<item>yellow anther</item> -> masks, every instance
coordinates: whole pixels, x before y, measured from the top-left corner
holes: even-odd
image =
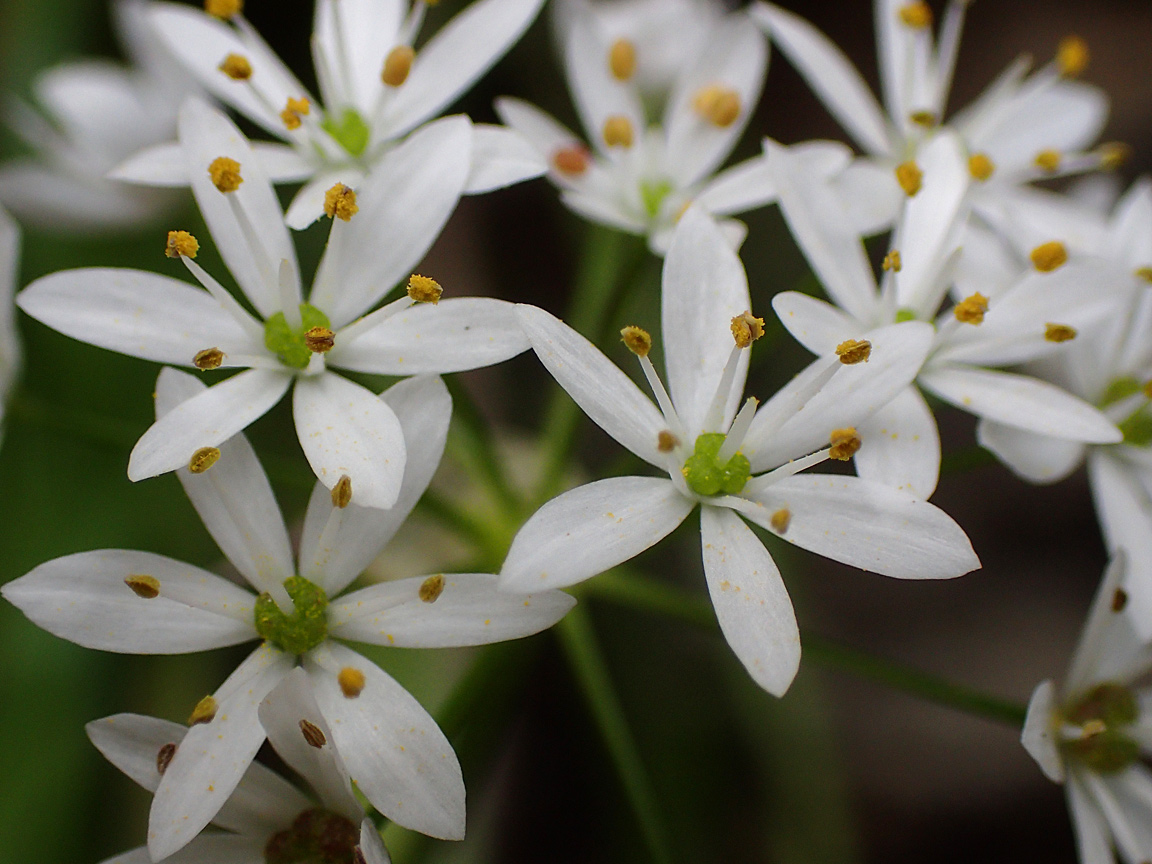
[[[1054,323],[1046,323],[1045,328],[1045,339],[1050,342],[1059,343],[1070,341],[1076,338],[1077,334],[1077,330],[1071,326]]]
[[[1152,266],[1146,266],[1137,269],[1134,273],[1135,276],[1152,284]]]
[[[932,128],[937,124],[938,119],[936,114],[930,111],[925,110],[913,111],[909,116],[909,120],[914,124],[924,128]]]
[[[157,772],[161,775],[165,773],[175,754],[178,746],[174,743],[167,743],[160,748],[157,754],[156,761]]]
[[[191,233],[184,231],[168,231],[165,254],[169,258],[187,257],[194,259],[198,253],[199,247],[198,241]]]
[[[1114,170],[1124,166],[1131,158],[1133,151],[1131,146],[1123,142],[1114,141],[1102,144],[1097,150],[1099,156],[1101,169]]]
[[[413,64],[415,53],[412,47],[405,45],[398,45],[389,52],[385,60],[381,75],[382,82],[389,87],[399,87],[407,80]]]
[[[437,304],[442,295],[443,290],[439,283],[433,279],[417,274],[412,274],[407,285],[408,296],[415,302]]]
[[[218,704],[214,696],[208,695],[198,702],[190,716],[188,723],[189,726],[208,723],[212,721],[216,715],[218,708]]]
[[[657,445],[658,451],[662,453],[670,453],[675,449],[679,442],[675,435],[667,430],[663,430],[658,434]]]
[[[917,164],[913,161],[907,161],[897,166],[895,172],[899,185],[908,197],[914,197],[920,190],[922,185],[923,173]]]
[[[960,322],[973,325],[981,324],[988,309],[988,298],[978,292],[957,303],[953,308],[954,317]]]
[[[693,107],[697,114],[717,127],[726,128],[732,125],[740,115],[741,109],[741,102],[739,94],[734,89],[715,84],[703,87],[697,91],[693,100]]]
[[[153,599],[159,596],[160,583],[155,577],[144,574],[131,574],[124,580],[126,585],[139,597],[146,599]]]
[[[326,737],[320,728],[306,719],[299,720],[299,727],[306,742],[311,746],[317,749],[323,748],[327,742]]]
[[[581,145],[574,145],[557,150],[552,157],[552,163],[556,170],[563,174],[573,176],[580,176],[588,169],[590,162],[590,156],[588,150]]]
[[[841,343],[836,347],[835,352],[839,358],[841,363],[845,365],[853,365],[863,362],[868,362],[873,347],[868,340],[858,340],[850,339]]]
[[[1056,270],[1065,264],[1068,259],[1068,253],[1064,244],[1059,241],[1050,241],[1034,248],[1030,254],[1030,258],[1036,270],[1047,273]]]
[[[610,147],[618,146],[628,148],[632,146],[634,139],[634,133],[631,121],[627,117],[620,115],[614,115],[607,118],[604,124],[602,133],[605,144]]]
[[[344,509],[351,503],[352,495],[352,483],[349,475],[342,475],[338,481],[331,489],[331,498],[333,506],[340,509]]]
[[[862,444],[861,438],[854,427],[846,427],[833,430],[830,436],[830,447],[829,454],[830,458],[841,461],[848,461],[860,448]]]
[[[320,326],[316,326],[311,328],[304,333],[304,342],[307,349],[313,353],[317,353],[322,354],[331,351],[335,346],[335,334],[331,329]]]
[[[977,153],[969,157],[968,163],[968,167],[971,177],[981,182],[986,181],[994,174],[996,167],[993,161],[985,153]]]
[[[443,575],[438,574],[429,577],[422,582],[418,590],[418,595],[421,601],[428,603],[434,603],[443,592],[445,585],[445,580]]]
[[[674,223],[678,224],[693,203],[693,199],[688,199],[680,207],[674,217]]]
[[[228,19],[240,14],[243,9],[243,0],[206,0],[204,7],[206,12],[210,15],[223,19]]]
[[[337,183],[325,192],[324,211],[330,218],[338,218],[347,223],[358,211],[356,192],[350,187],[341,183]]]
[[[306,98],[297,99],[290,97],[287,100],[285,109],[280,113],[280,117],[286,128],[290,131],[297,129],[302,125],[301,117],[310,113],[310,101]]]
[[[217,158],[209,165],[208,170],[212,182],[221,193],[235,192],[244,181],[240,173],[240,163],[233,159],[222,156]]]
[[[1098,718],[1092,718],[1084,723],[1081,729],[1081,740],[1090,739],[1106,732],[1108,727],[1105,722]]]
[[[192,362],[194,367],[202,371],[206,371],[216,369],[221,366],[226,355],[218,348],[213,347],[199,351],[194,357]]]
[[[1054,173],[1059,170],[1062,160],[1062,155],[1059,151],[1049,149],[1038,152],[1034,159],[1034,164],[1040,169],[1049,173]]]
[[[785,508],[781,508],[773,513],[770,519],[770,524],[773,530],[782,535],[786,533],[790,524],[792,515],[789,509]]]
[[[887,271],[899,272],[902,268],[902,261],[900,252],[894,248],[888,252],[882,262],[882,270]]]
[[[191,458],[188,465],[189,471],[194,474],[200,474],[206,472],[219,460],[221,453],[219,449],[214,447],[204,447],[196,451]]]
[[[289,131],[293,131],[301,127],[302,122],[298,114],[285,108],[279,115],[285,127]]]
[[[1090,61],[1090,52],[1087,44],[1081,37],[1070,35],[1061,40],[1057,49],[1056,62],[1062,75],[1069,77],[1074,77],[1083,73]]]
[[[635,45],[630,40],[622,38],[615,41],[609,50],[608,61],[609,68],[614,78],[620,81],[627,81],[631,79],[635,72],[637,61],[637,53]]]
[[[648,332],[637,326],[629,325],[620,330],[621,339],[630,351],[640,357],[647,357],[652,347],[652,339]]]
[[[1117,588],[1113,595],[1110,606],[1111,610],[1115,613],[1119,613],[1126,607],[1128,600],[1128,593],[1121,588]]]
[[[764,320],[752,315],[749,310],[740,315],[733,317],[730,323],[731,332],[737,347],[742,349],[747,348],[755,341],[764,336]]]
[[[910,3],[900,8],[898,13],[901,20],[906,26],[917,29],[929,28],[933,22],[933,13],[928,4],[922,0],[917,2]]]
[[[337,677],[338,684],[344,696],[349,699],[358,697],[363,690],[366,684],[366,679],[363,672],[353,667],[344,667],[339,673]]]
[[[238,81],[245,81],[252,77],[253,71],[252,67],[248,59],[241,54],[229,53],[217,68],[231,79]]]

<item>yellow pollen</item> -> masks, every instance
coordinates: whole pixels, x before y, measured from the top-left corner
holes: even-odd
[[[242,55],[230,53],[224,59],[217,68],[231,79],[238,81],[242,81],[250,79],[253,73],[252,67],[248,59]]]
[[[220,367],[226,355],[218,348],[213,347],[199,351],[193,358],[193,363],[194,367],[202,371],[212,370]]]
[[[590,163],[590,156],[588,150],[581,145],[573,145],[556,150],[552,158],[552,163],[556,170],[565,175],[578,176],[584,174]]]
[[[326,737],[320,728],[306,719],[299,720],[299,727],[306,742],[311,746],[317,749],[323,748],[327,742]]]
[[[1131,146],[1123,142],[1114,141],[1102,144],[1097,150],[1100,161],[1100,167],[1105,170],[1114,170],[1124,166],[1131,158],[1133,151]]]
[[[933,22],[933,14],[928,4],[922,0],[901,7],[898,14],[901,20],[906,26],[916,29],[922,29],[930,27]]]
[[[868,362],[873,347],[868,340],[859,340],[849,339],[839,344],[835,350],[843,365],[853,365],[863,362]]]
[[[899,185],[908,197],[914,197],[921,189],[923,177],[922,171],[914,161],[907,161],[897,166],[895,172]]]
[[[1050,342],[1059,343],[1070,341],[1076,338],[1077,334],[1076,329],[1070,326],[1056,323],[1046,323],[1045,328],[1045,339]]]
[[[986,181],[994,174],[996,167],[993,161],[984,153],[972,154],[968,161],[968,167],[971,177],[981,182]]]
[[[221,454],[219,449],[214,447],[205,447],[197,450],[190,459],[188,467],[190,472],[194,474],[200,474],[205,472],[211,468],[219,459]]]
[[[301,127],[302,122],[298,114],[285,108],[279,115],[285,127],[289,131],[293,131]]]
[[[633,128],[629,119],[621,115],[614,115],[607,118],[604,124],[602,133],[605,144],[610,147],[618,146],[628,148],[632,146],[634,138]]]
[[[693,100],[693,107],[697,114],[719,128],[726,128],[732,125],[740,115],[741,109],[741,102],[739,94],[733,89],[716,84],[712,84],[704,87],[697,91]]]
[[[243,9],[243,0],[206,0],[204,7],[206,12],[210,15],[223,19],[228,19],[240,14]]]
[[[1081,729],[1081,739],[1085,740],[1107,732],[1107,726],[1104,721],[1098,718],[1093,718],[1084,723]]]
[[[932,112],[925,110],[921,110],[910,113],[909,120],[913,123],[924,128],[930,128],[936,125],[937,121],[937,116]]]
[[[344,509],[350,504],[352,496],[352,484],[349,475],[342,475],[331,491],[331,498],[333,506],[340,509]]]
[[[840,461],[848,461],[860,448],[862,444],[861,438],[854,427],[846,427],[832,430],[830,437],[830,449],[829,454],[830,458]]]
[[[382,82],[389,87],[399,87],[407,80],[412,66],[415,54],[413,48],[407,45],[398,45],[391,50],[385,60],[381,75]]]
[[[442,295],[443,290],[439,283],[433,279],[414,273],[409,280],[407,288],[408,296],[415,302],[437,304]]]
[[[434,603],[443,592],[445,585],[445,580],[443,575],[438,574],[429,577],[423,581],[418,590],[418,595],[421,601],[428,603]]]
[[[902,268],[902,262],[900,252],[894,249],[889,251],[883,260],[882,265],[882,270],[889,271],[899,272]]]
[[[1134,273],[1135,276],[1152,284],[1152,266],[1146,266],[1137,269]]]
[[[1061,40],[1057,49],[1056,62],[1062,75],[1066,77],[1076,77],[1084,72],[1090,62],[1090,52],[1087,44],[1081,37],[1070,35]]]
[[[679,443],[677,437],[667,430],[663,430],[658,434],[657,445],[658,451],[662,453],[669,453],[673,451]]]
[[[791,521],[791,513],[789,509],[785,508],[781,508],[773,513],[770,519],[770,524],[773,530],[782,535],[786,533]]]
[[[1121,588],[1117,588],[1114,593],[1111,602],[1110,608],[1115,613],[1119,613],[1126,607],[1128,600],[1128,594]]]
[[[353,667],[344,667],[339,673],[337,677],[337,681],[344,696],[349,699],[358,697],[363,690],[366,684],[366,679],[363,672]]]
[[[310,101],[306,98],[297,99],[290,97],[287,100],[285,109],[280,113],[280,117],[286,128],[290,131],[297,129],[302,125],[301,117],[310,113]]]
[[[306,115],[310,114],[310,102],[306,97],[296,98],[288,97],[286,105],[286,109],[295,113],[302,115]]]
[[[1063,266],[1068,261],[1068,253],[1064,244],[1059,241],[1050,241],[1034,248],[1029,255],[1036,270],[1043,272],[1051,272]]]
[[[209,723],[214,719],[218,709],[218,704],[214,696],[208,695],[198,702],[189,718],[188,725],[191,726]]]
[[[332,218],[338,218],[348,223],[358,211],[357,198],[355,191],[351,188],[341,183],[337,183],[325,192],[324,208],[326,215]]]
[[[199,247],[198,241],[191,233],[184,231],[168,231],[165,254],[169,258],[187,257],[194,259],[198,253]]]
[[[308,329],[304,335],[304,342],[307,349],[313,353],[318,353],[322,354],[331,351],[335,345],[335,335],[333,331],[328,328],[319,326]]]
[[[1039,152],[1035,157],[1034,164],[1039,168],[1049,173],[1054,173],[1059,170],[1062,160],[1062,156],[1060,152],[1052,149],[1048,149]]]
[[[169,765],[177,750],[177,745],[174,743],[167,743],[160,748],[157,754],[156,761],[157,772],[161,775],[165,773]]]
[[[731,332],[737,347],[742,349],[747,348],[755,341],[764,336],[764,319],[753,316],[750,311],[746,312],[732,318],[730,325]]]
[[[631,79],[635,72],[637,61],[637,53],[635,45],[630,40],[621,38],[615,41],[611,46],[608,57],[608,64],[613,77],[620,81],[627,81]]]
[[[958,303],[954,306],[953,311],[955,318],[962,323],[977,325],[981,324],[988,309],[988,298],[977,292]]]
[[[648,332],[637,326],[629,325],[620,330],[621,339],[630,351],[640,357],[647,357],[652,347],[652,339]]]
[[[160,583],[155,577],[143,574],[134,574],[128,576],[124,581],[127,586],[139,597],[145,599],[153,599],[159,596]]]
[[[240,163],[230,158],[222,156],[215,159],[208,167],[208,171],[213,183],[221,193],[235,192],[244,181],[240,174]]]

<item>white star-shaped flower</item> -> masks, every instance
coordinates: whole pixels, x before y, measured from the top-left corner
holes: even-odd
[[[218,16],[172,3],[152,2],[149,17],[164,44],[209,92],[283,142],[258,146],[264,172],[276,183],[306,181],[289,208],[285,220],[294,228],[304,228],[324,213],[325,192],[336,182],[358,189],[366,176],[387,157],[399,140],[442,112],[506,53],[538,14],[544,0],[475,0],[415,52],[428,2],[404,0],[317,0],[312,48],[322,103],[310,94],[242,15],[242,2],[229,2],[214,10]],[[498,126],[476,125],[474,147],[466,163],[466,194],[484,192],[543,174],[546,167],[519,136]],[[144,184],[188,185],[189,179],[175,145],[165,145],[143,151],[113,172],[116,178]]]
[[[0,444],[3,440],[5,407],[21,367],[21,345],[15,322],[14,290],[19,269],[20,251],[20,234],[18,226],[4,210],[0,207]]]
[[[146,359],[201,368],[249,367],[173,411],[148,430],[133,449],[128,471],[133,481],[171,471],[232,436],[274,406],[295,382],[293,405],[299,440],[318,478],[331,489],[342,476],[350,477],[356,502],[367,506],[388,507],[395,501],[404,471],[404,440],[393,412],[370,391],[331,371],[332,367],[388,375],[453,372],[502,361],[528,348],[509,303],[485,298],[438,299],[440,288],[433,280],[414,275],[407,296],[362,318],[421,259],[456,206],[467,175],[474,130],[465,117],[449,117],[428,124],[394,150],[391,158],[364,182],[359,196],[340,185],[330,190],[333,229],[307,302],[303,302],[296,254],[274,192],[245,138],[223,114],[200,101],[189,101],[181,112],[181,140],[197,201],[222,257],[259,317],[254,317],[192,260],[198,243],[184,231],[169,234],[168,254],[181,259],[205,290],[160,275],[130,270],[85,269],[52,274],[30,285],[17,299],[22,310],[73,338]],[[430,301],[413,307],[413,298]]]
[[[841,562],[901,578],[949,578],[980,566],[962,529],[942,511],[910,494],[876,482],[845,475],[798,473],[832,458],[848,460],[862,442],[854,427],[905,387],[919,368],[931,342],[931,327],[918,321],[857,333],[854,343],[817,360],[757,411],[755,398],[740,405],[748,363],[748,347],[762,330],[750,313],[745,271],[713,221],[698,208],[690,208],[676,229],[664,267],[662,325],[670,391],[666,391],[647,355],[652,339],[638,328],[625,328],[624,339],[638,356],[656,398],[657,405],[593,345],[547,312],[530,306],[519,306],[522,324],[544,366],[594,422],[634,454],[669,475],[665,478],[619,476],[578,487],[545,504],[517,533],[500,575],[502,590],[528,591],[574,584],[629,560],[670,533],[699,505],[705,577],[724,636],[757,683],[778,696],[786,691],[797,670],[800,654],[798,630],[789,597],[771,555],[740,516],[797,545]]]
[[[434,836],[459,839],[464,833],[464,786],[451,744],[416,700],[376,665],[338,640],[404,647],[450,647],[483,644],[530,635],[554,624],[575,602],[560,591],[543,591],[526,598],[497,592],[497,576],[485,574],[439,574],[376,584],[341,595],[394,535],[429,483],[443,451],[452,408],[448,392],[438,377],[422,376],[397,383],[381,397],[399,419],[409,443],[409,459],[398,501],[391,510],[360,508],[318,483],[307,509],[299,552],[295,563],[286,527],[265,474],[245,437],[239,434],[221,446],[218,463],[198,475],[182,468],[177,476],[222,551],[257,593],[209,572],[156,554],[119,550],[85,552],[50,561],[3,587],[3,596],[46,630],[86,647],[123,653],[167,654],[193,652],[261,639],[261,644],[214,693],[195,707],[189,731],[158,785],[150,815],[149,850],[156,861],[187,845],[216,814],[236,787],[266,735],[256,715],[263,698],[301,663],[334,745],[362,793],[381,812],[402,825]],[[165,368],[157,384],[157,414],[166,416],[204,388],[192,375]]]

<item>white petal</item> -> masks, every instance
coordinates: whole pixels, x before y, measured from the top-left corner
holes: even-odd
[[[316,172],[302,187],[293,198],[285,214],[285,223],[294,230],[304,230],[325,214],[324,206],[326,194],[333,186],[339,183],[357,189],[362,185],[365,175],[360,169],[350,166],[341,166],[334,169]]]
[[[316,5],[313,39],[321,54],[347,73],[348,80],[337,74],[333,83],[339,89],[337,103],[355,106],[362,115],[368,115],[374,109],[382,88],[380,76],[387,54],[398,44],[406,4],[400,0],[320,0]],[[318,68],[321,56],[315,56]]]
[[[1135,183],[1117,204],[1110,222],[1107,240],[1109,256],[1125,261],[1132,269],[1144,266],[1146,261],[1152,261],[1152,178],[1144,177]]]
[[[558,150],[572,147],[584,147],[583,142],[573,133],[548,114],[530,103],[513,97],[500,97],[495,102],[496,113],[504,123],[528,141],[543,159],[550,160]],[[566,176],[559,172],[553,172],[551,178],[554,182],[562,180]]]
[[[711,179],[693,200],[711,214],[719,216],[743,213],[776,200],[776,188],[763,157],[759,156],[744,161],[721,172]]]
[[[1061,783],[1064,779],[1064,769],[1063,760],[1057,747],[1053,726],[1057,709],[1055,688],[1052,680],[1046,680],[1037,686],[1029,702],[1027,714],[1021,736],[1021,744],[1036,761],[1045,775],[1054,782]]]
[[[617,199],[605,199],[597,195],[584,193],[578,190],[568,189],[561,194],[561,201],[579,215],[593,222],[611,227],[630,234],[643,235],[648,231],[648,223],[636,216]]]
[[[166,864],[238,864],[261,864],[265,861],[264,848],[268,840],[267,836],[256,836],[221,833],[203,833],[186,846],[164,859]],[[108,860],[102,864],[151,864],[152,860],[146,846],[131,853]]]
[[[394,411],[374,393],[336,374],[326,372],[316,376],[299,378],[292,400],[297,432],[303,450],[318,479],[331,490],[345,475],[351,479],[353,500],[360,506],[390,508],[397,502],[405,467],[406,455],[403,431]]]
[[[841,342],[859,336],[860,328],[858,323],[838,308],[824,301],[799,292],[789,291],[776,294],[772,300],[772,306],[782,324],[797,341],[811,352],[818,355],[830,355]]]
[[[1066,792],[1081,864],[1116,864],[1116,859],[1113,853],[1110,833],[1106,822],[1098,807],[1080,779],[1073,773],[1066,785]]]
[[[141,552],[114,550],[99,550],[65,556],[45,563],[2,587],[3,596],[43,629],[85,647],[122,653],[173,654],[205,650],[239,643],[256,638],[252,616],[254,596],[219,576],[162,556]],[[149,599],[140,597],[124,581],[132,575],[148,575],[160,581],[160,596]]]
[[[383,843],[382,837],[370,819],[364,819],[361,825],[361,837],[359,848],[365,864],[391,864],[391,859]]]
[[[938,480],[941,454],[939,436],[933,414],[915,386],[908,386],[890,402],[857,427],[863,445],[853,457],[858,476],[908,491],[925,501],[932,496]]]
[[[379,811],[402,826],[442,839],[460,839],[464,836],[465,792],[460,766],[448,741],[430,716],[408,692],[372,662],[335,642],[328,642],[322,652],[314,652],[304,660],[316,699],[332,730],[335,744],[359,789]],[[338,682],[338,673],[346,667],[362,672],[366,685],[355,697],[345,696]]]
[[[123,713],[87,723],[84,729],[95,747],[116,767],[144,789],[153,793],[158,786],[162,776],[157,766],[158,754],[167,744],[180,744],[187,731],[187,727],[177,723],[142,715]]]
[[[977,442],[990,451],[1020,477],[1032,483],[1053,483],[1064,479],[1078,467],[1084,459],[1086,447],[1081,442],[1041,435],[1018,428],[981,418],[977,426]]]
[[[274,184],[305,181],[315,173],[315,166],[302,157],[298,150],[286,144],[256,141],[249,144],[258,158],[266,175]]]
[[[725,638],[756,683],[774,695],[781,696],[787,691],[798,670],[801,652],[798,626],[789,596],[773,559],[762,543],[734,512],[723,508],[704,506],[701,510],[701,536],[704,570],[712,603]]]
[[[1029,167],[1039,151],[1051,149],[1061,152],[1076,151],[1090,145],[1100,133],[1107,118],[1109,101],[1107,95],[1097,87],[1074,81],[1062,81],[1050,86],[1033,79],[1022,87],[1000,124],[986,132],[975,145],[988,154],[996,165]]]
[[[186,160],[182,149],[176,141],[147,147],[137,152],[107,174],[109,179],[142,185],[179,188],[189,186],[190,180]]]
[[[513,129],[487,124],[475,124],[473,128],[473,145],[471,169],[464,190],[465,194],[480,194],[513,185],[545,174],[549,169],[548,160],[529,140]]]
[[[845,211],[847,221],[853,232],[861,236],[870,237],[883,232],[894,224],[907,198],[895,180],[890,164],[866,158],[858,158],[843,170],[830,179],[830,184]]]
[[[577,583],[628,560],[656,543],[677,527],[692,510],[696,502],[680,493],[668,479],[641,477],[616,477],[593,482],[564,493],[541,507],[516,534],[500,574],[501,589],[522,592],[563,587]]]
[[[278,402],[294,379],[291,374],[252,368],[209,388],[205,392],[182,403],[149,428],[133,448],[127,473],[131,480],[138,481],[186,466],[194,453],[203,448],[218,446],[268,411]]]

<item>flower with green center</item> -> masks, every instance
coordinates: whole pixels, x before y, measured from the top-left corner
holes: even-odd
[[[343,110],[338,117],[330,115],[322,122],[322,128],[326,131],[352,156],[357,157],[363,154],[369,143],[371,134],[371,129],[361,116],[354,108],[348,107]]]
[[[302,656],[327,639],[327,620],[325,611],[328,605],[328,599],[323,589],[301,576],[291,576],[282,583],[295,609],[291,614],[285,614],[267,592],[256,598],[254,611],[255,629],[261,637],[283,651]]]
[[[685,461],[682,472],[688,487],[695,493],[702,496],[713,497],[720,494],[737,495],[743,490],[751,474],[750,461],[738,451],[723,463],[717,458],[727,436],[720,433],[702,433],[696,440],[693,454]]]
[[[277,312],[266,320],[264,327],[264,344],[267,349],[277,355],[284,365],[298,369],[307,368],[314,353],[308,346],[305,335],[310,330],[318,327],[328,329],[332,325],[327,316],[319,309],[307,303],[303,303],[298,306],[301,325],[295,327],[289,326],[284,312]]]

